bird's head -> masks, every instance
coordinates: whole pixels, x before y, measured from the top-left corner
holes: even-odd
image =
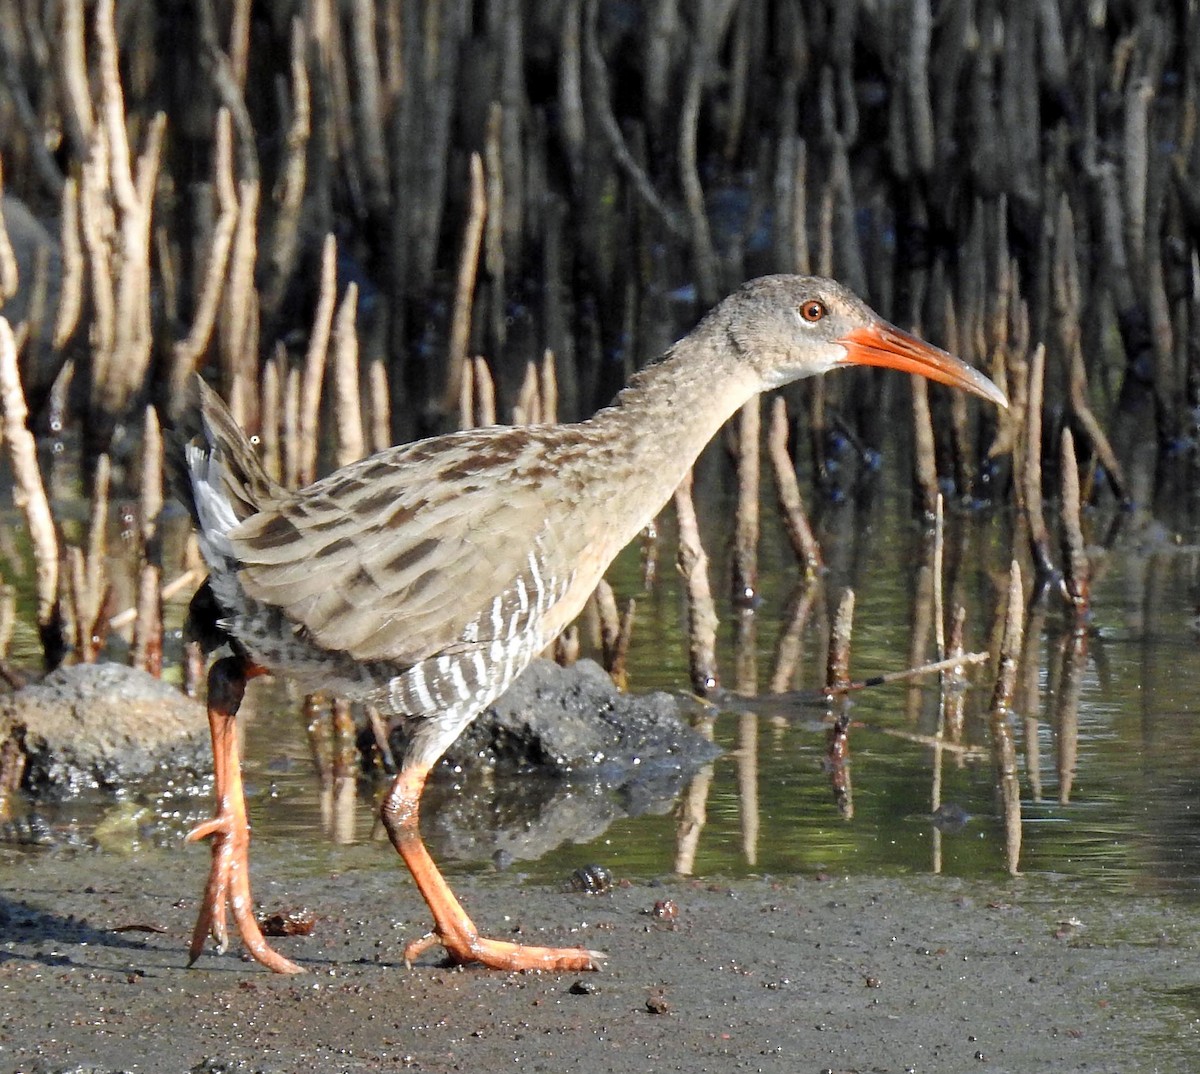
[[[846,365],[874,365],[912,373],[972,392],[1003,407],[1009,406],[1004,393],[983,374],[950,354],[888,323],[845,287],[825,278],[777,275],[750,281],[728,300],[726,327],[740,355],[754,366],[766,389]]]

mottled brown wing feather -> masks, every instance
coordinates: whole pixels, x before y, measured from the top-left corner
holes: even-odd
[[[358,660],[388,660],[407,665],[462,645],[469,626],[472,643],[487,643],[492,637],[492,600],[514,590],[518,580],[532,586],[529,552],[546,542],[547,514],[543,484],[548,461],[545,442],[512,429],[496,428],[455,435],[392,450],[343,469],[241,524],[229,536],[240,563],[239,580],[249,597],[277,607],[321,647],[347,652]],[[502,487],[483,475],[507,459]]]

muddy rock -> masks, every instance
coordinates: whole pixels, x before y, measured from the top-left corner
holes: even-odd
[[[528,771],[555,777],[586,777],[614,786],[689,773],[721,752],[718,747],[687,725],[681,702],[670,693],[628,694],[619,691],[605,672],[594,661],[582,660],[567,668],[547,660],[536,660],[507,692],[474,721],[446,754],[446,764],[467,769],[489,768],[507,771]]]
[[[60,798],[90,790],[113,791],[161,772],[185,769],[202,772],[211,768],[204,708],[169,685],[141,671],[112,663],[79,665],[57,669],[41,681],[0,699],[0,728],[23,729],[26,760],[23,788],[34,797]]]

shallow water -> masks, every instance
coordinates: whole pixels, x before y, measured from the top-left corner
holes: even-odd
[[[1194,623],[1200,535],[1185,528],[1173,531],[1130,516],[1107,551],[1096,547],[1092,613],[1086,642],[1073,644],[1060,601],[1052,594],[1026,626],[1038,640],[1028,645],[1013,717],[1022,791],[1021,872],[1085,882],[1094,890],[1200,895],[1200,649]],[[852,817],[842,817],[832,795],[826,761],[827,710],[814,700],[756,701],[749,713],[730,705],[715,720],[714,737],[727,751],[691,790],[705,817],[690,862],[679,861],[682,802],[666,815],[622,816],[603,831],[511,867],[534,879],[559,884],[573,868],[598,863],[620,876],[655,877],[682,868],[697,876],[942,873],[969,878],[1001,878],[1005,871],[1005,833],[999,816],[985,719],[993,672],[986,665],[969,670],[963,754],[942,753],[940,800],[951,821],[940,831],[931,818],[935,764],[934,748],[893,734],[933,734],[937,729],[938,681],[932,675],[918,688],[892,684],[863,690],[853,697],[851,741]],[[921,656],[909,655],[919,605],[928,599],[930,533],[895,499],[863,508],[843,504],[820,521],[829,570],[803,638],[804,654],[792,687],[813,688],[823,679],[829,615],[843,584],[853,584],[857,595],[852,672],[858,678],[934,659],[932,636]],[[319,871],[397,866],[379,836],[367,790],[343,816],[339,847],[323,834],[318,788],[298,711],[279,690],[262,694],[248,731],[247,754],[256,843],[287,840],[299,860]],[[630,548],[612,576],[620,599],[639,597],[630,665],[632,688],[686,689],[687,677],[669,520],[660,535],[661,561],[654,591],[640,592],[641,550]],[[987,649],[1012,539],[1004,520],[985,513],[962,513],[947,520],[946,597],[968,607],[966,650]],[[759,606],[751,616],[759,691],[765,692],[798,573],[771,521],[763,537]],[[714,591],[725,593],[726,512],[706,511]],[[733,646],[737,615],[723,601],[721,666],[726,688],[735,685]],[[434,849],[451,872],[494,868],[486,855],[457,857],[432,834]]]
[[[751,614],[734,611],[727,600],[732,501],[724,452],[714,447],[699,468],[701,519],[722,626],[720,661],[724,687],[758,690],[752,706],[727,702],[712,731],[726,751],[691,789],[690,816],[703,806],[703,821],[690,854],[680,851],[682,801],[666,813],[627,817],[618,802],[603,833],[578,833],[548,854],[512,865],[531,877],[558,884],[573,868],[598,862],[618,876],[652,877],[683,869],[699,876],[932,873],[975,878],[1003,876],[1006,837],[997,806],[986,716],[994,671],[986,665],[969,669],[962,753],[942,752],[901,735],[934,735],[938,725],[939,680],[869,688],[853,695],[850,768],[853,812],[845,818],[834,801],[826,761],[829,711],[810,695],[822,683],[830,619],[843,585],[857,595],[851,672],[858,679],[936,658],[929,621],[932,573],[931,530],[914,519],[904,494],[907,460],[886,458],[874,495],[825,507],[816,522],[828,566],[799,639],[799,664],[788,685],[811,696],[772,701],[767,697],[789,616],[803,593],[800,575],[771,508],[773,491],[765,480],[758,605]],[[1200,498],[1192,492],[1163,523],[1138,512],[1092,516],[1093,607],[1085,640],[1073,641],[1061,600],[1052,594],[1026,615],[1027,642],[1013,720],[1022,789],[1021,871],[1078,880],[1111,892],[1200,893],[1200,636],[1197,631],[1200,560]],[[248,697],[247,771],[256,843],[284,841],[316,870],[395,865],[379,837],[369,786],[341,816],[337,846],[323,831],[321,796],[297,702],[278,684]],[[670,511],[660,521],[657,580],[647,592],[642,585],[643,548],[628,548],[610,574],[620,602],[636,596],[638,609],[629,662],[631,688],[685,691],[688,678]],[[1015,538],[1004,512],[950,510],[947,520],[943,575],[946,604],[966,607],[966,650],[994,649],[991,633]],[[465,852],[427,824],[435,851],[451,871],[493,869],[488,850]],[[210,808],[205,799],[185,798],[170,805],[178,829]],[[36,643],[26,621],[15,638],[13,660],[34,663]],[[941,803],[953,822],[939,830],[931,818],[938,769]],[[520,790],[498,785],[496,795],[520,798]]]

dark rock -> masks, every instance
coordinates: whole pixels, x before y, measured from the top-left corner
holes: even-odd
[[[583,660],[564,668],[548,660],[536,660],[503,696],[480,715],[449,750],[445,762],[465,768],[482,766],[560,776],[586,776],[616,786],[651,772],[685,773],[714,758],[721,750],[684,722],[680,700],[663,691],[642,695],[621,693],[595,661]]]
[[[159,679],[119,664],[79,664],[58,669],[39,682],[0,699],[0,728],[23,728],[26,763],[23,788],[34,796],[61,797],[92,789],[112,791],[160,772],[208,771],[211,767],[204,707]]]

